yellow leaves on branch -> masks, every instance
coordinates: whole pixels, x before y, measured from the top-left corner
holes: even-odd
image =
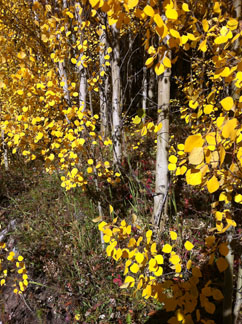
[[[166,17],[171,20],[177,20],[178,18],[178,12],[174,9],[169,6],[166,7],[168,7],[165,12]]]
[[[204,159],[204,155],[203,148],[201,147],[194,147],[190,153],[189,156],[189,163],[194,165],[198,165],[202,163]]]
[[[233,108],[234,104],[234,101],[232,97],[229,96],[220,101],[220,103],[225,111],[229,111]]]
[[[209,192],[209,193],[213,193],[217,191],[218,190],[220,185],[219,186],[219,182],[216,176],[214,176],[208,181],[207,182],[207,188]]]
[[[184,245],[185,249],[188,251],[192,250],[194,246],[190,241],[186,241]]]
[[[185,142],[184,148],[184,152],[189,153],[196,147],[202,147],[204,143],[204,141],[201,135],[202,134],[195,134],[197,135],[192,135],[187,138]]]
[[[138,4],[139,2],[139,0],[128,0],[128,8],[131,9],[135,8]]]
[[[186,173],[186,180],[189,185],[194,185],[192,186],[199,185],[202,183],[202,174],[200,170],[194,169],[189,169]]]
[[[165,69],[164,65],[160,62],[158,63],[157,63],[155,67],[155,72],[157,76],[158,74],[158,76],[164,73]]]
[[[155,13],[153,8],[149,5],[146,5],[145,9],[144,7],[144,13],[148,16],[153,17]]]

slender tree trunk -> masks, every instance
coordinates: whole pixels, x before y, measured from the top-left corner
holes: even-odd
[[[120,105],[121,89],[120,70],[119,61],[120,57],[119,38],[119,33],[116,28],[113,24],[111,27],[113,40],[114,40],[113,47],[112,64],[111,68],[112,74],[112,128],[113,150],[113,156],[115,165],[121,163],[121,155],[122,157],[121,150],[121,109]]]
[[[106,137],[108,132],[108,102],[107,104],[108,96],[108,76],[106,72],[106,69],[104,55],[105,57],[105,51],[107,47],[107,41],[106,32],[104,29],[103,32],[101,36],[100,37],[100,72],[104,71],[105,74],[102,78],[102,82],[99,93],[100,95],[100,109],[101,129],[101,136]]]
[[[145,122],[147,111],[147,90],[148,86],[147,77],[147,69],[145,65],[143,68],[143,83],[142,100],[142,106],[144,117],[143,115],[142,121]]]
[[[234,315],[234,324],[236,324],[238,319],[239,313],[241,308],[242,300],[242,273],[241,256],[240,258],[240,262],[238,271],[237,282],[236,295],[234,307],[233,313]]]
[[[159,76],[158,81],[158,124],[162,122],[162,128],[158,131],[157,136],[157,143],[156,166],[156,178],[155,189],[154,206],[154,210],[152,220],[153,224],[163,229],[165,223],[167,210],[166,209],[166,200],[168,192],[168,156],[169,134],[169,113],[170,91],[170,79],[171,71],[170,69],[166,69],[163,75]],[[167,56],[167,53],[163,54]]]
[[[86,104],[87,88],[87,73],[86,69],[83,65],[83,61],[82,59],[84,54],[82,53],[80,53],[77,64],[79,75],[79,104],[81,108],[82,106],[82,110],[83,112],[86,108]],[[76,10],[75,11],[77,20],[79,24],[80,42],[81,45],[83,42],[81,34],[82,33],[81,29],[82,19],[80,10],[79,6],[76,6]]]
[[[149,69],[149,77],[148,92],[149,106],[153,107],[153,105],[154,105],[156,101],[155,100],[155,90],[156,82],[156,78],[155,74],[154,69]]]
[[[233,230],[234,229],[230,228],[227,239],[229,251],[228,255],[225,257],[227,261],[229,266],[228,267],[225,271],[224,274],[224,290],[223,311],[223,324],[232,324],[233,322],[233,309],[232,305],[233,297],[233,273],[234,261],[234,257],[231,245],[230,245],[232,240],[233,234]]]
[[[7,149],[5,141],[4,131],[2,128],[1,133],[2,143],[3,155],[3,159],[4,163],[5,171],[8,171],[9,169],[8,156]]]
[[[61,81],[62,82],[64,83],[63,88],[64,93],[64,97],[68,105],[70,105],[70,94],[68,88],[67,76],[64,64],[64,62],[60,62],[59,60],[58,67],[59,74]]]

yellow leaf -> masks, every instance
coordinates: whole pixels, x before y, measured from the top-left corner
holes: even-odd
[[[158,264],[163,264],[164,262],[163,256],[161,255],[157,255],[155,256],[155,260],[156,260]]]
[[[147,128],[148,127],[144,126],[141,131],[141,136],[145,136],[147,133]]]
[[[155,72],[157,76],[158,74],[158,76],[162,74],[163,72],[164,74],[165,69],[163,64],[159,62],[160,63],[157,63],[155,67]]]
[[[206,52],[207,50],[207,40],[206,39],[202,41],[199,46],[199,50],[203,51],[201,52]]]
[[[221,257],[217,259],[216,264],[218,268],[219,271],[222,272],[226,270],[228,266],[228,263],[226,259],[222,257]]]
[[[137,115],[132,119],[132,122],[135,124],[139,124],[141,122],[141,118]]]
[[[48,159],[52,161],[53,161],[55,156],[54,155],[53,153],[49,155]]]
[[[209,192],[209,193],[213,193],[217,191],[218,190],[220,185],[219,186],[219,182],[216,176],[214,176],[208,181],[207,182],[207,188]]]
[[[181,264],[177,264],[176,263],[175,268],[176,273],[180,273],[182,269]]]
[[[170,253],[172,250],[172,246],[169,244],[165,244],[162,249],[162,252],[166,253]]]
[[[242,195],[240,194],[236,194],[234,198],[234,201],[237,203],[241,203],[242,201]]]
[[[124,283],[121,287],[120,285],[120,288],[127,288],[128,286],[133,287],[135,283],[135,279],[131,276],[127,276],[125,279]]]
[[[169,31],[171,36],[173,36],[175,38],[180,38],[180,34],[177,30],[173,29],[170,29]]]
[[[194,147],[192,151],[190,152],[189,157],[189,163],[194,165],[198,165],[202,163],[204,159],[204,155],[203,148],[201,147]]]
[[[221,12],[220,4],[217,0],[214,4],[213,11],[218,14],[222,13]]]
[[[92,222],[96,223],[102,220],[102,216],[98,216],[97,218],[93,219],[92,218]]]
[[[171,155],[168,160],[170,163],[176,164],[177,161],[177,157],[175,155]]]
[[[193,109],[196,109],[198,106],[198,102],[196,101],[190,100],[189,103],[189,107]]]
[[[24,59],[26,57],[26,53],[22,51],[18,53],[17,56],[19,59]]]
[[[222,106],[224,110],[228,111],[232,109],[234,105],[234,102],[232,97],[228,97],[224,98],[224,99],[220,101],[220,103]]]
[[[159,267],[157,271],[153,272],[156,277],[158,277],[162,275],[163,273],[163,268],[161,267]]]
[[[162,123],[160,122],[159,124],[155,126],[154,131],[155,133],[159,132],[159,131],[162,127]]]
[[[99,0],[89,0],[92,7],[94,8],[99,2]]]
[[[152,7],[148,5],[146,5],[146,7],[144,9],[144,13],[149,16],[152,17],[154,16],[154,11]]]
[[[176,240],[177,238],[177,233],[174,231],[170,231],[170,234],[171,240]]]
[[[176,170],[177,167],[176,164],[169,163],[168,165],[168,169],[169,171],[173,171]]]
[[[140,264],[142,263],[144,259],[144,255],[142,253],[138,252],[135,256],[136,261]]]
[[[207,32],[209,28],[209,25],[207,20],[205,19],[203,19],[202,22],[202,24],[204,32]]]
[[[190,260],[188,260],[186,266],[187,269],[190,270],[192,263],[192,261]]]
[[[163,63],[165,67],[170,68],[171,68],[171,61],[168,57],[164,57],[163,61],[161,62]]]
[[[130,266],[130,271],[136,274],[139,270],[139,267],[137,263],[133,263],[131,267]]]
[[[214,43],[218,45],[222,44],[227,42],[228,38],[227,36],[219,36],[215,38]]]
[[[178,14],[176,10],[174,9],[169,7],[165,12],[165,14],[168,19],[177,20],[178,16]]]
[[[180,261],[180,257],[177,255],[172,255],[169,260],[171,263],[175,265],[179,263]]]
[[[161,28],[164,24],[162,19],[160,15],[159,14],[155,14],[154,16],[154,20],[158,27]]]
[[[128,0],[128,8],[131,9],[132,9],[138,5],[139,0]]]
[[[202,147],[204,142],[204,140],[202,138],[201,134],[195,134],[197,135],[192,135],[187,138],[185,142],[184,148],[184,152],[190,153],[195,147]]]
[[[187,3],[183,3],[182,6],[183,11],[188,12],[190,11]]]
[[[73,95],[74,97],[78,97],[78,92],[74,92]]]
[[[238,124],[238,120],[235,118],[228,120],[224,126],[223,125],[222,132],[222,136],[225,138],[229,138],[233,141],[235,140],[236,136],[237,130],[235,130]]]
[[[210,114],[213,110],[213,105],[209,104],[210,105],[205,105],[204,109],[204,113],[206,114]]]
[[[152,236],[152,230],[148,230],[146,233],[146,237],[149,238]]]
[[[189,251],[193,249],[194,245],[189,241],[186,241],[184,245],[185,249]]]
[[[114,209],[113,209],[112,205],[109,205],[109,210],[111,215],[112,214]]]
[[[186,180],[189,185],[200,185],[202,181],[202,174],[200,170],[193,169],[189,169],[186,174]]]
[[[87,173],[90,173],[88,174],[92,173],[93,170],[92,167],[88,167],[87,169]]]
[[[158,267],[157,262],[154,258],[151,258],[149,262],[149,271],[157,271]]]
[[[76,62],[78,61],[74,58],[71,58],[71,62],[74,64],[78,63]]]

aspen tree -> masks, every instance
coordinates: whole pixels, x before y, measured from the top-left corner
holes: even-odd
[[[121,89],[120,68],[119,64],[120,56],[119,37],[119,33],[116,27],[112,24],[111,29],[113,41],[112,64],[111,62],[112,84],[112,127],[113,149],[113,156],[115,164],[119,164],[121,160],[121,109],[120,105],[121,95]]]
[[[169,113],[170,91],[170,81],[171,69],[167,68],[162,75],[158,76],[158,125],[162,122],[162,127],[157,133],[157,142],[156,165],[156,172],[154,206],[154,210],[152,219],[154,224],[162,229],[164,225],[166,217],[167,210],[166,209],[166,203],[168,192],[168,156],[169,134]],[[168,56],[169,52],[165,52],[164,57]]]

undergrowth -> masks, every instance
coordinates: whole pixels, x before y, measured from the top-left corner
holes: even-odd
[[[4,228],[12,219],[16,221],[16,228],[9,232],[7,242],[16,247],[24,257],[29,274],[29,285],[27,290],[24,294],[25,301],[31,312],[26,308],[26,312],[31,314],[31,321],[46,323],[76,322],[85,323],[143,323],[148,317],[148,313],[155,310],[159,306],[149,302],[142,302],[140,298],[135,298],[119,288],[122,283],[122,269],[117,268],[114,261],[108,260],[101,248],[99,233],[96,224],[91,221],[98,216],[96,206],[78,189],[68,192],[61,188],[58,174],[48,175],[40,171],[30,172],[27,168],[25,174],[22,167],[21,170],[15,169],[15,174],[8,172],[2,175],[2,185],[5,190],[4,203],[0,206],[3,214],[1,218],[1,222]],[[9,317],[5,308],[5,320],[9,323],[21,323],[20,315],[24,324],[23,309],[20,314],[16,311],[13,317]],[[26,313],[24,317],[29,318]]]

